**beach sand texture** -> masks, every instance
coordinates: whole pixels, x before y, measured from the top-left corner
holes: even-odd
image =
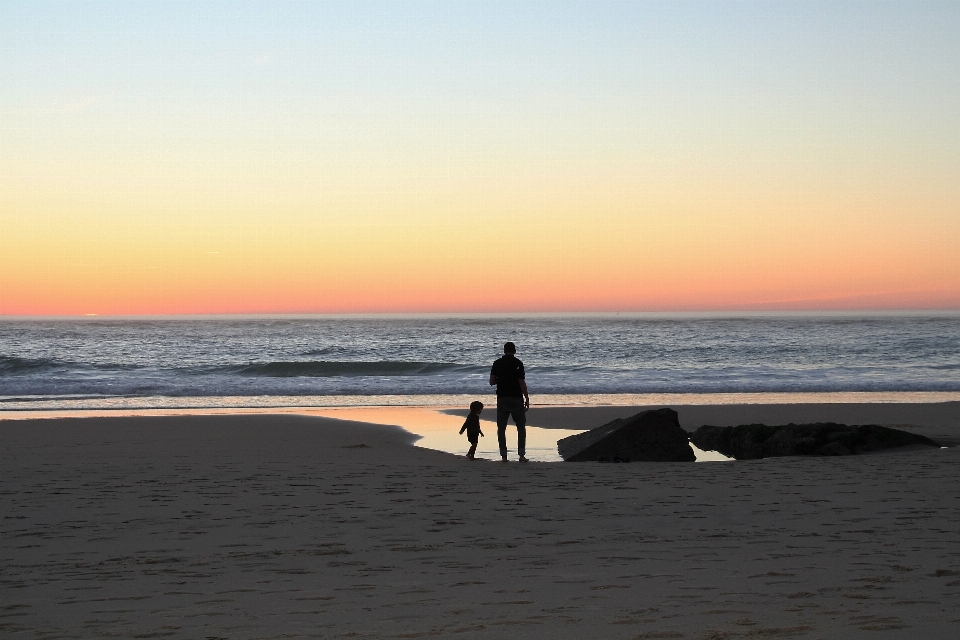
[[[957,638],[960,628],[960,451],[956,447],[839,458],[795,458],[719,463],[567,464],[470,463],[457,456],[409,446],[414,438],[400,429],[310,417],[257,415],[1,421],[0,634],[3,638],[175,637],[194,638],[411,638],[438,635],[466,638]],[[931,437],[955,439],[960,430],[958,403],[928,407],[895,420]],[[596,409],[590,420],[602,421],[609,409]]]

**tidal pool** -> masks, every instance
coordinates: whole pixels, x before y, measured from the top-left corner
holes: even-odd
[[[415,446],[461,455],[465,455],[470,446],[465,435],[458,434],[465,418],[445,413],[450,407],[358,407],[352,408],[311,409],[310,414],[345,420],[398,426],[420,437]],[[534,426],[526,426],[526,457],[532,461],[545,462],[563,462],[557,451],[557,441],[565,437],[583,432],[583,430],[551,429]],[[500,461],[495,423],[482,419],[481,428],[485,436],[480,438],[476,454],[479,459]],[[733,460],[715,451],[703,451],[691,444],[698,462],[726,461]],[[507,443],[510,460],[517,460],[517,435],[516,428],[512,423],[507,426]],[[495,410],[487,409],[483,412],[492,416]]]

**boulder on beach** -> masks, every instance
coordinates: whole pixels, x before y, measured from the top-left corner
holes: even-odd
[[[689,444],[688,434],[680,427],[677,412],[670,408],[646,411],[625,419],[619,419],[577,435],[569,436],[558,441],[558,452],[563,459],[570,462],[589,461],[695,461],[695,455]]]
[[[874,425],[847,425],[832,423],[817,423],[813,424],[792,424],[777,426],[754,424],[729,427],[701,426],[690,436],[690,441],[700,449],[716,451],[739,460],[786,456],[829,456],[852,455],[914,445],[938,447],[937,443],[925,437],[900,430]]]

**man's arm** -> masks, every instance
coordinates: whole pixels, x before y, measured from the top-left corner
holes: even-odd
[[[489,383],[492,387],[493,386],[497,384],[497,377],[492,373],[490,374]]]
[[[529,409],[530,403],[528,391],[527,386],[524,379],[522,378],[518,380],[520,388],[523,394],[524,398],[524,409],[525,411]]]

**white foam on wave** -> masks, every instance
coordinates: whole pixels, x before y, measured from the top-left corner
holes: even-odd
[[[354,407],[466,407],[474,400],[479,400],[490,406],[495,406],[495,396],[475,394],[282,396],[263,395],[239,396],[119,396],[78,395],[47,396],[32,395],[0,396],[0,418],[11,412],[129,411],[163,409],[172,410],[259,409],[296,409]],[[616,394],[536,394],[532,396],[534,406],[638,406],[841,403],[930,403],[960,401],[960,392],[907,392],[698,393]]]

